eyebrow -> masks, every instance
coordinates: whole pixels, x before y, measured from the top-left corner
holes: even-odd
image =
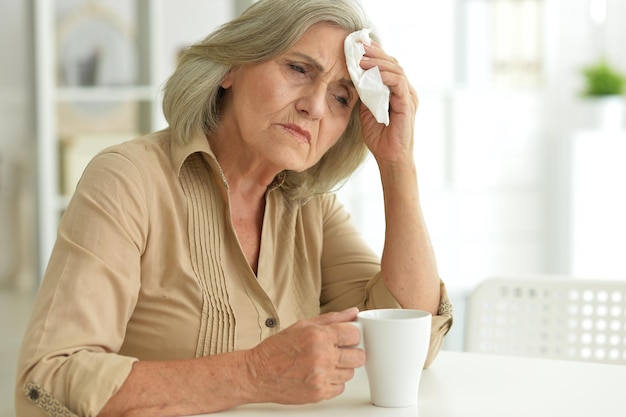
[[[326,68],[322,65],[314,58],[306,54],[299,52],[293,52],[290,54],[296,56],[305,61],[312,66],[318,71],[322,73],[326,72]],[[339,83],[353,89],[355,89],[354,83],[351,79],[341,78],[339,81]]]

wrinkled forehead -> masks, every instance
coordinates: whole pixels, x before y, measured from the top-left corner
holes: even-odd
[[[350,78],[346,61],[344,49],[344,42],[349,33],[347,30],[333,24],[321,23],[313,26],[307,30],[304,35],[285,53],[300,57],[313,67],[319,72],[341,78]]]

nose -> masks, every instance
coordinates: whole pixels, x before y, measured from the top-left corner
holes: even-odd
[[[314,85],[310,85],[305,89],[303,91],[301,96],[296,103],[296,108],[298,112],[313,120],[317,120],[321,119],[326,108],[326,101],[327,89],[325,83],[315,83]]]

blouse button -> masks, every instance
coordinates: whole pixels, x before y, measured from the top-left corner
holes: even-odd
[[[39,391],[35,388],[31,388],[28,393],[29,400],[36,401],[39,399],[40,395]]]
[[[277,323],[275,319],[273,318],[267,318],[265,322],[266,327],[270,328],[274,328],[275,327]]]

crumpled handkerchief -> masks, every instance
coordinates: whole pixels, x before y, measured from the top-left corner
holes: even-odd
[[[367,28],[352,33],[347,36],[344,42],[344,49],[348,71],[361,100],[373,114],[377,122],[389,125],[389,100],[390,92],[388,87],[383,84],[379,68],[375,67],[365,70],[360,66],[360,62],[365,52],[363,44],[370,45],[372,40],[369,35],[372,30]]]

